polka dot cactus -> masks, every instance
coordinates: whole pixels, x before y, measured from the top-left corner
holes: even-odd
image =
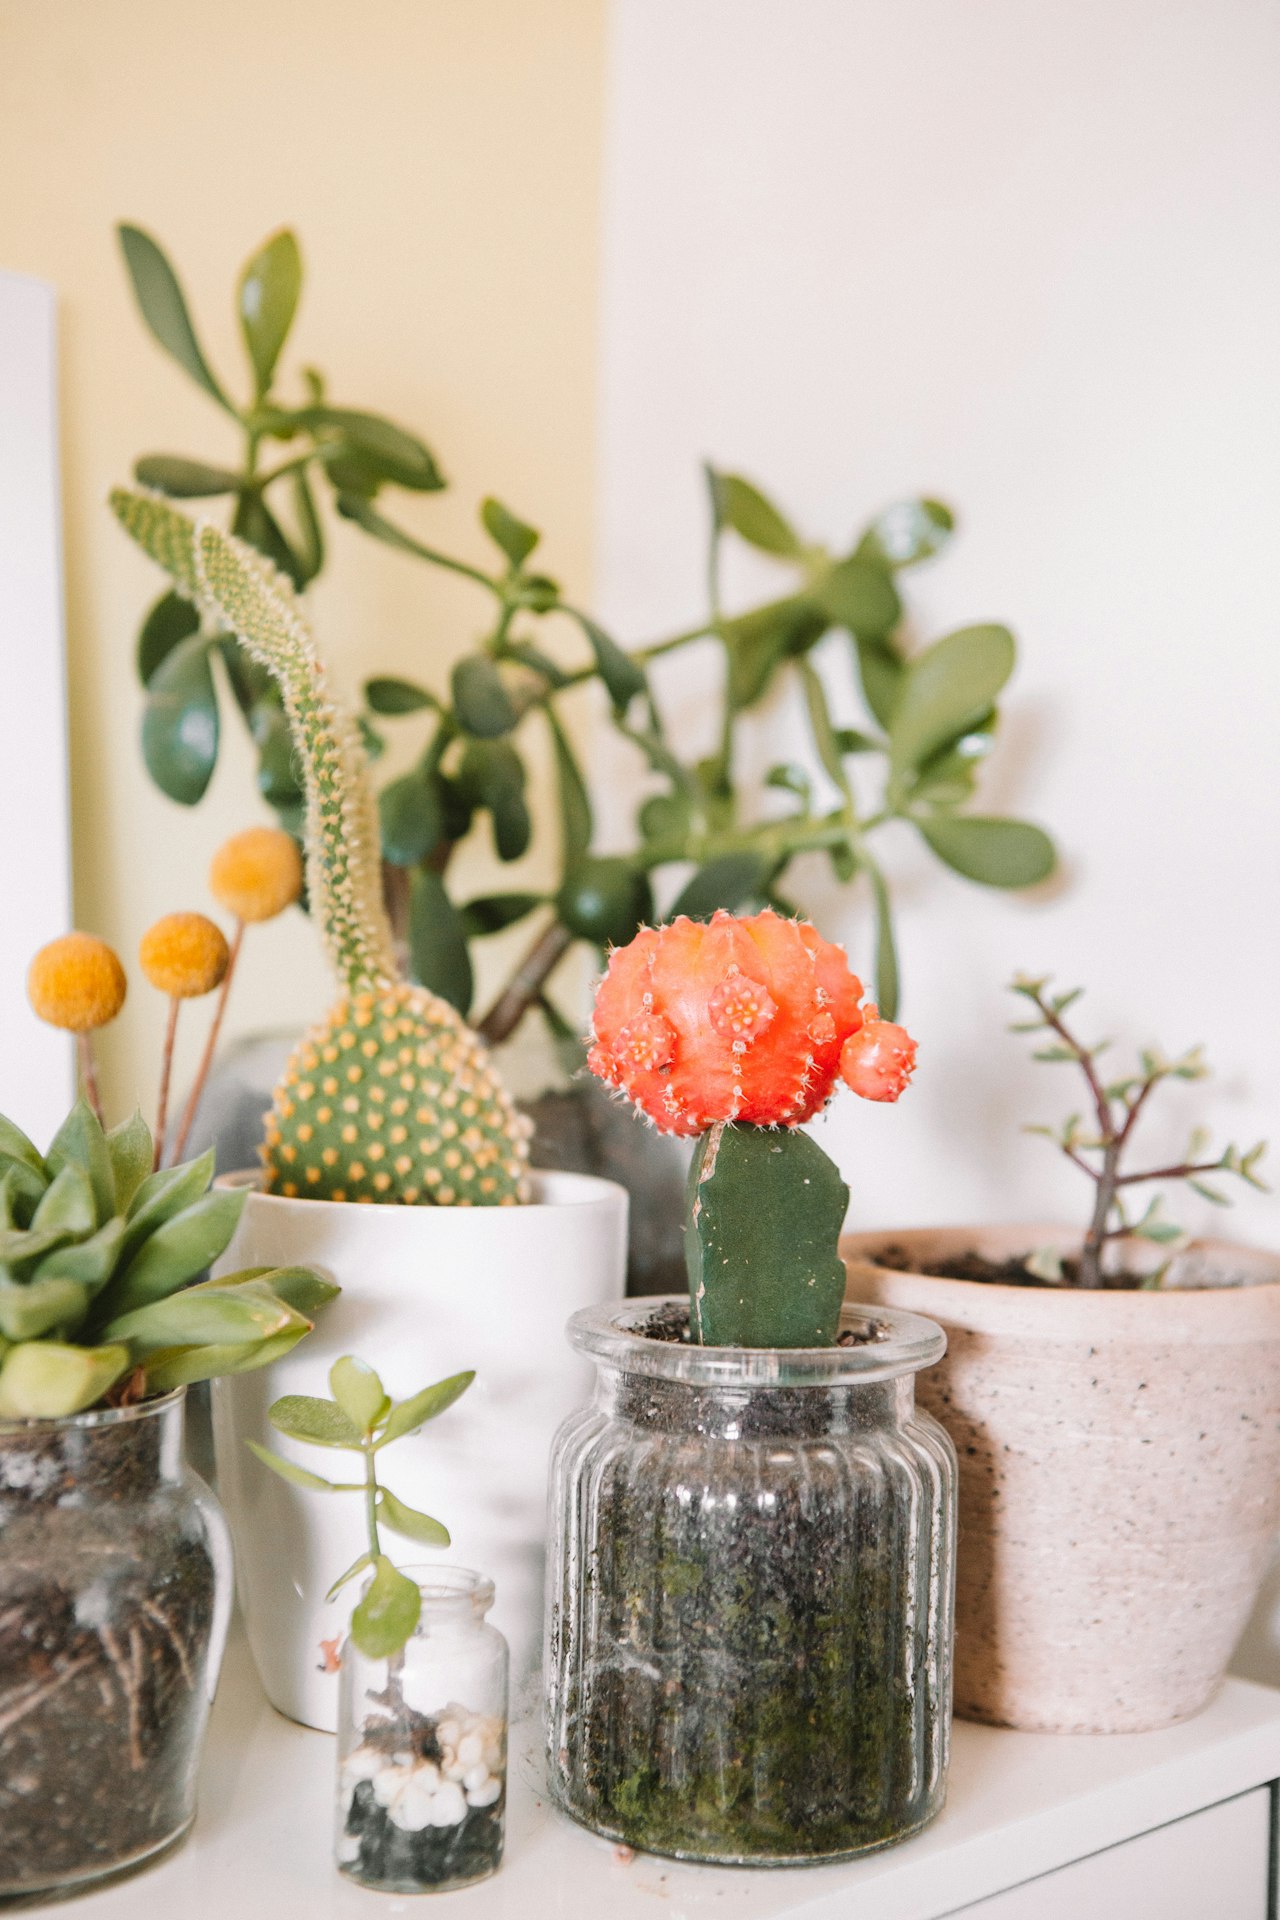
[[[376,1203],[459,1205],[511,1205],[528,1199],[529,1124],[519,1115],[475,1034],[445,1000],[399,978],[382,898],[377,812],[362,747],[350,718],[332,696],[293,586],[251,547],[211,526],[194,522],[160,496],[115,490],[111,505],[128,532],[171,573],[177,590],[193,600],[212,630],[233,633],[250,656],[274,675],[281,689],[307,801],[306,870],[310,909],[339,983],[341,997],[292,1055],[268,1115],[263,1153],[268,1189],[289,1197]]]

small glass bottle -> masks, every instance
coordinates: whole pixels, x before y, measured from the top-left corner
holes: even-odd
[[[484,1619],[495,1597],[492,1581],[466,1568],[444,1567],[402,1569],[418,1583],[423,1602],[418,1626],[403,1649],[388,1660],[369,1659],[348,1636],[341,1651],[336,1848],[338,1870],[371,1889],[404,1894],[455,1890],[486,1878],[498,1869],[503,1851],[506,1798],[508,1661],[507,1641]]]

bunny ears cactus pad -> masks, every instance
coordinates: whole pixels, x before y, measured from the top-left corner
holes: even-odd
[[[720,911],[706,925],[681,917],[665,927],[645,930],[612,954],[596,1000],[590,1070],[623,1093],[662,1131],[699,1138],[690,1175],[690,1209],[685,1231],[693,1335],[699,1343],[755,1347],[831,1345],[836,1337],[845,1279],[837,1248],[849,1193],[830,1157],[797,1128],[826,1105],[840,1079],[867,1099],[896,1101],[914,1071],[916,1045],[903,1028],[879,1019],[842,952],[808,925],[766,911],[741,919]]]
[[[251,547],[209,525],[194,522],[158,496],[116,489],[110,503],[128,532],[172,574],[178,593],[193,601],[204,619],[234,634],[249,656],[278,681],[302,773],[307,807],[307,878],[310,906],[339,986],[339,1001],[298,1047],[275,1094],[263,1149],[269,1187],[287,1197],[439,1204],[512,1204],[528,1197],[528,1124],[491,1068],[481,1043],[447,1001],[400,979],[382,896],[377,813],[359,735],[333,697],[292,584]]]

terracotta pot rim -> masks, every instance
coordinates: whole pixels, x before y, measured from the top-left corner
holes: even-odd
[[[263,1174],[250,1168],[219,1175],[212,1184],[220,1191],[248,1190],[255,1205],[269,1204],[274,1209],[291,1209],[316,1217],[321,1211],[401,1223],[410,1217],[430,1219],[472,1217],[490,1219],[544,1218],[547,1214],[573,1208],[614,1206],[616,1196],[626,1192],[618,1183],[596,1175],[540,1169],[530,1171],[538,1199],[519,1205],[500,1207],[415,1206],[321,1199],[261,1192],[259,1185]],[[541,1198],[546,1181],[569,1184],[570,1190],[558,1198]]]

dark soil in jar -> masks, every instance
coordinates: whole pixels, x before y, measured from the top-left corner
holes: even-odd
[[[886,1244],[867,1256],[876,1266],[899,1272],[925,1273],[929,1276],[976,1282],[1056,1290],[1079,1285],[1079,1262],[1069,1258],[1062,1259],[1062,1280],[1047,1280],[1028,1272],[1025,1263],[1035,1251],[1030,1248],[1023,1254],[994,1261],[972,1249],[939,1258],[930,1257],[922,1267],[920,1255],[899,1244]],[[1127,1270],[1104,1275],[1103,1290],[1140,1290],[1149,1285],[1151,1275]]]
[[[738,1525],[707,1538],[696,1502],[657,1498],[642,1464],[617,1455],[602,1469],[592,1526],[595,1549],[587,1573],[592,1641],[580,1663],[562,1642],[563,1616],[553,1617],[551,1651],[567,1695],[564,1722],[575,1730],[574,1747],[551,1757],[565,1806],[588,1825],[642,1850],[710,1860],[750,1862],[821,1860],[871,1850],[905,1837],[934,1814],[950,1703],[930,1687],[921,1623],[909,1624],[918,1517],[879,1498],[875,1484],[825,1502],[803,1466],[777,1496],[767,1526]],[[743,1438],[776,1438],[780,1447],[822,1444],[829,1402],[826,1390],[800,1388],[744,1397]],[[688,1391],[645,1379],[645,1432],[688,1436]],[[689,1484],[696,1485],[708,1449],[736,1444],[698,1434],[691,1437]]]
[[[137,1420],[110,1430],[49,1429],[32,1422],[30,1436],[0,1435],[0,1897],[16,1897],[107,1875],[146,1858],[182,1835],[192,1816],[194,1771],[207,1708],[203,1690],[215,1595],[215,1572],[199,1515],[185,1491],[158,1476],[159,1421]]]

